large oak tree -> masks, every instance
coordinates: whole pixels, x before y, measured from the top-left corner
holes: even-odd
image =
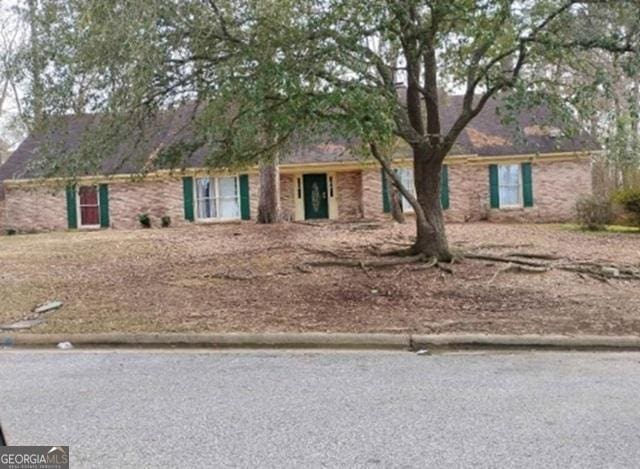
[[[44,86],[48,113],[68,112],[81,89],[84,109],[116,116],[111,122],[122,123],[122,116],[142,116],[189,101],[196,101],[198,112],[193,114],[198,130],[187,147],[208,146],[213,164],[274,163],[277,152],[292,141],[333,132],[341,133],[380,162],[393,184],[412,205],[416,215],[417,238],[411,251],[444,261],[451,259],[440,203],[440,174],[443,161],[464,129],[495,94],[508,92],[509,107],[544,103],[569,115],[581,109],[571,99],[585,101],[602,91],[601,76],[584,76],[579,89],[570,89],[557,71],[578,66],[587,51],[595,50],[637,61],[640,7],[634,0],[403,0],[156,0],[145,2],[105,0],[40,0],[40,50],[46,59]],[[408,145],[413,157],[415,195],[394,176],[388,151],[398,139]],[[452,125],[443,127],[442,96],[453,91],[465,96]],[[398,80],[406,85],[398,91]]]

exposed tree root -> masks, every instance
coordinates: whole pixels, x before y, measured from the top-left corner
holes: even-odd
[[[391,260],[368,260],[346,259],[323,260],[315,261],[307,261],[302,264],[309,267],[325,267],[338,266],[349,267],[372,268],[384,268],[420,262],[426,258],[422,253],[418,255]]]
[[[539,262],[526,260],[516,259],[509,257],[487,254],[463,253],[464,258],[470,259],[483,260],[495,262],[513,263],[535,267],[544,267],[546,264]]]
[[[585,261],[578,262],[562,258],[558,258],[551,261],[535,261],[523,259],[519,259],[515,257],[486,254],[466,253],[465,257],[469,259],[474,259],[505,263],[509,264],[508,268],[499,270],[490,281],[493,281],[498,274],[507,270],[516,272],[535,273],[543,273],[552,270],[560,270],[572,272],[605,281],[610,279],[631,280],[640,280],[640,268]]]
[[[434,257],[428,257],[421,253],[392,259],[367,260],[343,258],[338,258],[329,260],[309,261],[300,264],[296,267],[299,271],[307,273],[311,271],[313,267],[359,267],[370,277],[369,270],[387,268],[399,266],[406,266],[395,274],[398,275],[405,271],[408,266],[415,265],[411,270],[426,270],[435,267],[439,268],[449,274],[454,274],[451,264],[445,264],[440,262]],[[321,253],[330,256],[337,257],[335,252],[330,251]]]
[[[533,259],[552,260],[559,260],[563,258],[556,255],[548,254],[531,253],[523,252],[513,252],[508,254],[507,253],[507,257],[513,257]]]
[[[413,271],[430,269],[438,265],[438,260],[434,257],[432,257],[424,263],[421,263],[414,266],[410,269]]]
[[[267,278],[281,276],[285,276],[293,274],[295,272],[292,270],[274,272],[270,272],[262,274],[257,274],[252,271],[248,270],[246,273],[218,272],[207,274],[204,275],[204,278],[211,279],[219,279],[239,281],[246,281],[253,280],[261,278]]]
[[[468,247],[475,250],[492,249],[514,249],[527,248],[534,247],[534,244],[530,243],[513,244],[493,243],[485,243],[487,244],[482,244],[470,246]],[[463,247],[465,243],[454,243],[458,247]]]
[[[453,260],[452,258],[452,262],[448,263],[440,262],[436,262],[436,266],[441,270],[451,275],[455,274],[451,266],[454,264]]]
[[[386,251],[372,246],[369,250],[370,253],[376,256],[383,257],[409,257],[418,255],[419,253],[416,247],[414,245],[399,249],[386,250]]]
[[[583,261],[573,260],[553,254],[522,252],[511,252],[505,255],[458,251],[450,263],[438,262],[436,258],[428,257],[424,254],[415,252],[417,248],[413,245],[400,250],[384,251],[371,245],[365,249],[374,255],[379,259],[358,259],[351,256],[359,252],[353,250],[341,251],[303,247],[305,251],[331,259],[326,259],[306,261],[294,266],[293,270],[260,274],[256,274],[250,271],[246,273],[233,273],[225,272],[206,275],[210,278],[220,278],[232,280],[251,280],[260,278],[289,275],[296,272],[311,273],[315,267],[353,267],[362,269],[367,276],[372,277],[369,270],[406,266],[395,274],[399,275],[411,265],[410,271],[431,269],[435,267],[450,275],[454,275],[453,262],[464,259],[477,260],[508,264],[497,270],[489,280],[489,284],[494,282],[501,273],[543,274],[552,270],[560,270],[574,273],[583,278],[590,277],[607,283],[610,279],[627,280],[640,280],[640,266],[619,265],[592,261]]]
[[[347,254],[348,253],[325,249],[320,249],[308,247],[302,247],[302,249],[313,254],[315,254],[329,256],[339,259],[344,259]]]
[[[505,266],[498,269],[491,278],[487,284],[491,284],[497,278],[499,274],[504,273],[513,272],[517,273],[540,274],[548,272],[551,269],[547,267],[532,267],[524,265],[515,264],[511,262]]]

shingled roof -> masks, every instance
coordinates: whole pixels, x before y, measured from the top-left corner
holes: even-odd
[[[500,99],[492,99],[461,134],[451,154],[477,155],[481,157],[598,150],[599,146],[593,137],[585,133],[569,138],[564,138],[559,124],[554,125],[549,110],[543,107],[539,107],[521,112],[517,119],[517,125],[504,125],[496,111],[500,106]],[[143,157],[131,158],[131,142],[122,142],[117,149],[104,155],[96,169],[96,174],[128,174],[140,172],[144,166],[159,149],[180,141],[188,140],[189,131],[188,122],[193,108],[186,107],[162,115],[156,119],[154,126],[144,132],[144,137],[136,140],[136,153]],[[36,162],[45,149],[55,145],[58,152],[72,151],[79,148],[88,129],[98,117],[87,115],[66,116],[64,123],[60,128],[45,135],[29,135],[0,169],[0,180],[41,177]],[[344,162],[357,160],[349,150],[348,142],[343,138],[331,138],[319,139],[320,143],[303,143],[292,146],[280,162],[294,164]],[[441,103],[443,128],[449,129],[461,108],[462,96],[449,96],[443,98]],[[187,167],[203,167],[207,151],[205,147],[190,155],[184,163]]]

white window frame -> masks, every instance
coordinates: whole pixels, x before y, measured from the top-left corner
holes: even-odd
[[[193,186],[194,196],[194,204],[195,220],[203,222],[220,222],[241,220],[242,214],[241,200],[239,178],[237,175],[222,175],[218,176],[211,176],[195,177]],[[237,217],[220,217],[220,201],[223,199],[232,199],[228,196],[224,197],[220,197],[220,185],[219,180],[225,178],[233,178],[235,182],[236,194],[236,200],[238,208],[238,213]],[[215,180],[214,184],[215,192],[209,199],[215,206],[215,213],[219,215],[215,217],[199,217],[199,206],[201,199],[198,194],[198,180],[204,179]]]
[[[76,208],[78,228],[89,229],[101,228],[101,216],[100,193],[100,189],[98,185],[92,184],[85,184],[77,186],[76,191]],[[84,187],[94,187],[96,190],[97,199],[98,219],[98,224],[90,224],[92,225],[82,223],[82,207],[93,207],[93,205],[81,205],[80,189]]]
[[[499,204],[499,208],[522,208],[524,203],[523,198],[523,184],[522,165],[517,163],[508,164],[498,164],[498,186]],[[507,204],[503,203],[502,191],[502,187],[513,187],[508,185],[502,184],[501,179],[501,175],[500,168],[508,167],[509,166],[516,166],[518,169],[518,186],[517,190],[518,198],[518,203],[514,204]]]
[[[405,186],[408,191],[415,197],[416,196],[415,183],[413,168],[409,167],[399,167],[397,171],[406,171],[410,172],[411,176],[411,183],[408,187],[404,182],[403,177],[397,174]],[[414,213],[414,208],[404,196],[400,193],[401,203],[403,213]],[[391,197],[391,194],[388,195]]]

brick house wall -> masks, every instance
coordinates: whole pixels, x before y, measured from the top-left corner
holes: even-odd
[[[167,215],[171,217],[172,226],[183,226],[191,223],[184,219],[184,207],[182,178],[168,178],[155,181],[127,182],[109,184],[109,198],[110,220],[112,228],[129,229],[139,228],[138,217],[139,213],[149,213],[153,226],[159,226],[161,217]],[[250,218],[255,219],[257,215],[259,194],[259,177],[255,174],[249,174]]]
[[[575,219],[575,205],[578,199],[592,193],[591,160],[579,160],[548,162],[536,162],[532,164],[533,197],[534,201],[533,207],[517,209],[490,209],[488,213],[488,220],[501,222],[516,221],[541,222],[560,222]],[[486,195],[488,201],[488,177],[482,196]]]
[[[165,215],[171,216],[172,226],[183,226],[189,224],[184,218],[184,208],[182,178],[177,177],[158,180],[115,182],[109,183],[109,219],[111,227],[117,229],[132,229],[139,228],[138,215],[142,213],[149,213],[153,226],[160,226],[160,218]],[[30,188],[6,188],[5,199],[0,201],[7,209],[3,218],[6,222],[3,227],[0,221],[1,229],[12,228],[22,232],[68,229],[65,189],[39,186]],[[250,206],[251,219],[255,219],[258,207],[259,176],[251,174],[249,178]]]
[[[171,217],[172,225],[177,226],[187,223],[184,219],[184,213],[182,179],[172,178],[167,180],[155,181],[129,182],[109,184],[109,203],[111,228],[120,229],[133,229],[139,227],[138,215],[142,213],[148,213],[151,219],[152,226],[159,226],[161,217],[167,215]]]
[[[449,196],[450,206],[444,213],[446,222],[459,222],[476,221],[486,218],[486,214],[489,204],[489,170],[487,165],[475,165],[453,164],[448,166],[449,188]]]
[[[257,219],[258,208],[259,202],[260,182],[258,174],[249,174],[249,186],[250,208],[250,217],[253,221]]]
[[[295,220],[295,176],[292,174],[280,174],[280,197],[281,213],[283,220],[290,221]]]
[[[32,188],[11,188],[5,187],[5,211],[6,229],[10,228],[26,232],[35,231],[67,229],[66,199],[64,190],[59,188],[36,187]]]
[[[361,171],[362,185],[362,210],[364,218],[378,218],[383,216],[382,185],[381,173],[379,168],[368,168]]]
[[[500,222],[556,222],[573,220],[575,212],[575,204],[578,198],[592,194],[591,160],[587,158],[561,161],[536,161],[532,162],[533,207],[491,209],[489,202],[489,164],[448,164],[450,207],[444,213],[446,222],[468,222],[484,220]],[[362,197],[363,214],[365,218],[374,218],[382,215],[382,181],[379,169],[367,169],[362,171]]]
[[[339,172],[335,174],[337,193],[338,217],[341,219],[355,219],[362,218],[363,212],[363,195],[362,190],[363,180],[361,171],[350,171],[348,172]]]
[[[506,221],[548,222],[566,221],[573,218],[575,203],[579,197],[592,193],[590,159],[575,159],[560,161],[532,161],[533,207],[489,209],[489,166],[485,164],[452,164],[448,165],[450,208],[444,212],[447,222],[460,222],[486,220],[501,222]],[[169,215],[174,226],[186,225],[184,218],[182,179],[178,177],[158,180],[134,181],[115,181],[109,184],[110,226],[119,229],[132,229],[140,227],[137,218],[140,213],[149,213],[154,226],[159,226],[161,216]],[[0,201],[0,227],[3,231],[10,228],[22,231],[67,229],[66,197],[63,189],[43,186],[33,188],[9,186],[5,190],[5,199]],[[337,194],[336,193],[339,219],[384,218],[390,215],[383,213],[382,194],[382,180],[379,168],[365,167],[361,170],[335,173]],[[292,221],[295,217],[295,174],[280,174],[283,219]],[[259,195],[259,174],[250,174],[249,182],[251,219],[256,219]],[[4,218],[1,212],[4,205]]]

